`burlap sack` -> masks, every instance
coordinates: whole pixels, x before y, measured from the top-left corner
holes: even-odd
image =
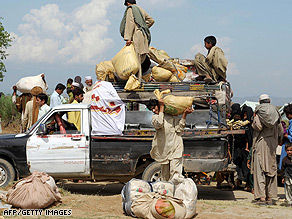
[[[171,93],[170,92],[170,90],[165,90],[161,92],[157,89],[154,92],[154,93],[158,100],[163,98],[165,106],[164,112],[171,115],[178,115],[183,114],[186,108],[191,107],[193,104],[194,97],[176,96],[172,95],[168,95],[164,97],[162,96],[165,94]]]
[[[187,70],[187,67],[184,66],[179,64],[174,61],[170,60],[166,60],[162,62],[157,66],[165,69],[166,69],[170,71],[174,74],[176,74],[178,78],[182,81],[185,79]]]
[[[131,76],[129,75],[136,74],[139,70],[139,66],[137,57],[133,44],[129,45],[131,46],[126,46],[121,49],[114,57],[112,60],[111,60],[117,75],[121,80],[126,80]]]
[[[140,218],[151,219],[164,219],[168,218],[177,219],[183,219],[185,216],[186,212],[186,208],[182,201],[182,200],[177,199],[169,196],[162,195],[158,193],[150,192],[152,193],[146,193],[137,198],[132,204],[132,210],[136,217]],[[164,206],[157,206],[160,205],[158,204],[163,202],[168,203],[171,208],[172,209],[166,209],[166,211],[162,213],[162,212],[157,209]],[[164,217],[168,215],[171,217]],[[168,213],[169,214],[164,214],[164,213]]]
[[[173,75],[174,74],[170,71],[160,67],[154,66],[152,69],[152,77],[156,80],[154,81],[161,82],[165,82],[169,81],[169,80]]]
[[[176,75],[172,75],[169,80],[169,82],[180,82],[180,81]]]
[[[115,76],[114,74],[115,70],[113,65],[111,61],[103,61],[105,62],[100,62],[100,63],[96,65],[95,72],[96,72],[97,80],[99,80],[106,81],[108,77],[108,81],[115,82]]]
[[[149,53],[150,59],[154,61],[159,64],[165,60],[165,59],[169,59],[170,58],[168,54],[165,51],[161,50],[157,50],[157,49],[153,47],[149,47]]]
[[[48,174],[41,172],[35,171],[29,176],[21,180],[12,187],[8,192],[6,196],[8,205],[9,203],[14,207],[25,209],[40,209],[45,208],[49,206],[55,202],[61,201],[61,196],[56,187],[53,185],[52,180]]]
[[[137,77],[135,75],[131,75],[128,80],[124,88],[127,91],[132,91],[140,87],[140,84]]]

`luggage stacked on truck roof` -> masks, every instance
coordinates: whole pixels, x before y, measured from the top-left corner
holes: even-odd
[[[125,90],[133,90],[139,87],[131,84],[137,84],[136,78],[131,77],[132,75],[136,75],[139,70],[138,61],[135,50],[133,45],[129,46],[125,46],[113,57],[111,61],[107,61],[101,62],[96,65],[96,71],[97,79],[99,80],[118,81],[123,83],[127,83],[127,86],[123,86]],[[179,82],[183,81],[186,77],[187,67],[181,65],[177,59],[172,59],[165,51],[157,49],[153,47],[149,47],[149,56],[152,62],[147,57],[142,65],[143,76],[142,74],[142,80],[149,83],[152,73],[152,80],[158,82]],[[128,81],[130,77],[131,81]]]

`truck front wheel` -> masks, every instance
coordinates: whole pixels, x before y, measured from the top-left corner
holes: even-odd
[[[159,163],[155,162],[152,163],[146,167],[142,175],[142,178],[143,180],[153,182],[162,180],[161,179],[161,165]]]
[[[15,171],[13,167],[9,162],[5,160],[0,158],[0,187],[4,187],[6,186],[15,179]]]

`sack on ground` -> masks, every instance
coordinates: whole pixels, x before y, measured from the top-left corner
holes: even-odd
[[[174,195],[175,190],[175,186],[172,182],[160,181],[155,181],[157,182],[152,182],[150,183],[152,187],[152,191],[154,192],[158,192],[158,193],[173,197]]]
[[[154,93],[158,100],[163,98],[165,106],[164,112],[171,115],[178,115],[183,114],[184,110],[189,107],[191,107],[193,103],[194,97],[180,96],[168,95],[164,97],[162,96],[165,94],[171,93],[170,92],[170,90],[165,90],[161,92],[157,89],[154,92]]]
[[[137,57],[133,44],[129,45],[131,46],[126,46],[121,49],[113,58],[112,60],[111,60],[117,75],[121,80],[126,80],[131,76],[129,75],[136,74],[139,70],[139,66]]]
[[[101,63],[97,64],[95,69],[96,75],[98,80],[114,82],[117,80],[115,80],[115,76],[114,74],[115,70],[113,65],[111,61],[105,61],[103,62],[99,62]]]
[[[32,76],[21,78],[16,84],[17,90],[21,92],[22,93],[31,93],[31,89],[36,86],[37,86],[41,87],[44,93],[46,93],[46,91],[48,88],[48,87],[47,83],[45,83],[42,77],[43,74],[40,74],[36,76]]]
[[[157,193],[151,192],[152,193],[147,193],[140,196],[136,199],[133,202],[132,206],[132,210],[136,217],[140,218],[151,219],[165,219],[169,218],[176,219],[181,219],[185,218],[186,212],[186,208],[182,201],[183,200],[178,199],[168,196]]]
[[[154,61],[159,64],[163,62],[166,59],[170,59],[170,56],[163,50],[157,50],[157,49],[153,47],[149,47],[149,53],[150,59]]]
[[[147,182],[143,180],[133,178],[133,179],[126,183],[121,192],[121,194],[123,202],[123,209],[126,215],[132,216],[135,217],[135,214],[132,212],[131,207],[132,204],[134,200],[135,200],[142,195],[146,193],[150,193],[152,189],[151,190],[151,185]]]
[[[198,193],[196,185],[192,179],[188,178],[187,177],[184,181],[177,186],[175,192],[174,197],[182,200],[186,207],[187,211],[185,218],[187,218],[185,219],[191,218],[195,215],[196,211],[196,207],[197,197]]]
[[[36,171],[29,176],[21,180],[14,185],[8,192],[6,196],[8,205],[9,203],[14,207],[25,209],[40,209],[45,208],[56,202],[61,202],[61,196],[58,190],[52,177],[45,173]]]

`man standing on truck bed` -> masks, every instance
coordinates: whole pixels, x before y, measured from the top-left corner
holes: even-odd
[[[136,0],[125,0],[124,4],[127,8],[125,11],[124,16],[121,22],[120,29],[121,36],[123,37],[126,42],[126,46],[130,46],[133,42],[135,50],[137,54],[139,69],[138,76],[139,82],[141,82],[142,74],[142,69],[141,65],[146,59],[149,52],[149,47],[151,39],[151,35],[149,29],[153,25],[155,21],[151,16],[147,14],[145,10],[140,7],[136,5]]]
[[[215,46],[217,41],[215,37],[213,36],[208,36],[204,39],[205,47],[208,51],[207,57],[206,58],[203,54],[199,53],[195,56],[195,67],[196,71],[199,76],[196,80],[201,81],[203,80],[207,83],[221,81],[226,81],[226,74],[228,61],[227,60],[224,56],[224,51],[220,48]]]
[[[267,94],[260,95],[259,101],[260,105],[255,108],[255,113],[254,120],[252,126],[254,130],[253,139],[253,143],[251,167],[251,172],[254,177],[254,193],[255,203],[261,205],[269,204],[273,204],[272,199],[277,198],[277,173],[276,150],[278,143],[282,141],[283,129],[280,121],[281,119],[280,115],[276,107],[270,104],[270,98]]]
[[[156,130],[156,132],[152,142],[152,148],[150,152],[151,157],[157,162],[161,164],[161,181],[170,181],[177,185],[182,182],[184,178],[182,174],[182,169],[183,144],[183,140],[181,136],[185,126],[186,115],[193,112],[193,111],[190,107],[185,110],[181,119],[177,116],[173,116],[168,114],[164,114],[164,102],[162,99],[160,100],[151,99],[147,105],[149,110],[153,111],[152,124]]]

